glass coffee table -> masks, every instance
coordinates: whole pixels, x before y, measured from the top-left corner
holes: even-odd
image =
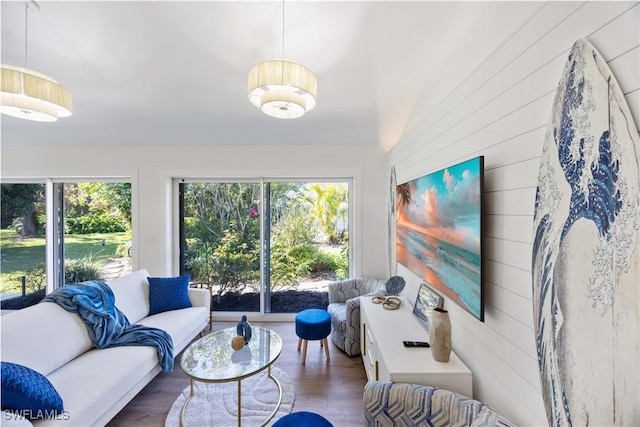
[[[279,392],[279,397],[275,408],[262,425],[266,425],[276,414],[282,402],[282,387],[278,380],[271,375],[271,366],[280,355],[282,348],[282,340],[277,333],[266,328],[252,327],[252,336],[248,344],[238,351],[234,351],[231,346],[231,339],[237,335],[236,326],[214,332],[205,336],[191,344],[183,353],[181,359],[181,366],[186,375],[190,378],[190,394],[185,401],[180,416],[180,424],[184,427],[184,414],[187,407],[194,394],[194,381],[209,383],[237,382],[238,418],[238,426],[241,426],[241,384],[242,380],[267,369],[269,378],[275,382]]]

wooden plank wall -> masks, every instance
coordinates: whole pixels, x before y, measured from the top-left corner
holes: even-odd
[[[541,150],[554,96],[570,47],[578,38],[586,38],[599,50],[614,72],[631,108],[636,124],[640,125],[640,2],[544,2],[524,24],[441,103],[417,122],[388,153],[388,166],[396,168],[398,184],[478,155],[485,155],[485,175],[484,258],[485,322],[481,323],[451,302],[445,303],[452,316],[454,351],[468,364],[474,375],[474,397],[509,415],[518,425],[543,425],[547,424],[539,380],[533,325],[533,308],[531,294],[531,263],[533,210]],[[419,279],[400,265],[397,272],[405,276],[410,287],[416,289]]]

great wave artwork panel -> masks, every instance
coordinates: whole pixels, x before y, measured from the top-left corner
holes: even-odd
[[[572,47],[557,89],[542,151],[535,202],[532,265],[534,324],[542,389],[549,426],[640,426],[640,239],[640,137],[623,93],[609,67],[595,47],[581,38]]]
[[[484,156],[474,158],[402,184],[396,186],[396,255],[397,261],[481,321],[484,319],[482,284],[482,189],[484,166]]]

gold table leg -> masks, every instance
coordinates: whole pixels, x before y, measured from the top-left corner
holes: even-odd
[[[238,404],[238,427],[241,427],[241,380],[238,380],[237,383]]]
[[[194,380],[190,378],[190,394],[186,399],[184,404],[181,410],[180,417],[180,427],[184,427],[185,426],[184,417],[185,412],[188,404],[190,401],[194,396]]]
[[[279,381],[275,377],[271,375],[271,366],[269,366],[268,369],[268,377],[275,382],[279,392],[279,396],[278,401],[275,408],[268,418],[261,424],[261,427],[265,426],[271,421],[278,411],[281,405],[283,396],[283,392],[282,387]]]

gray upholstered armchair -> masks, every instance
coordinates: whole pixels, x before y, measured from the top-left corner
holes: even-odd
[[[329,282],[328,287],[328,294],[329,304],[327,310],[331,315],[332,327],[332,339],[337,346],[351,356],[360,354],[360,304],[359,297],[366,295],[384,295],[386,281],[378,279],[358,277],[339,281]]]
[[[478,401],[448,390],[438,389],[424,385],[371,381],[365,385],[363,397],[365,416],[367,426],[384,427],[418,427],[422,426],[445,427],[451,426],[476,427],[509,427],[514,426],[510,421],[486,405]]]

